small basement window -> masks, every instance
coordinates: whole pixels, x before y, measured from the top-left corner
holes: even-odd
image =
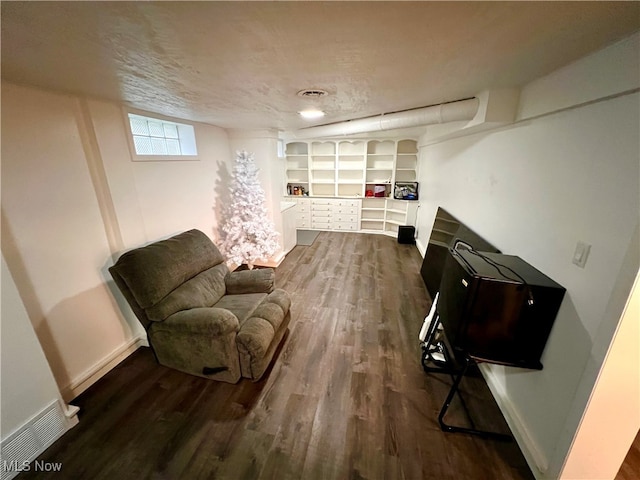
[[[163,160],[180,159],[188,157],[192,159],[197,155],[194,127],[191,125],[129,113],[128,116],[136,160]]]

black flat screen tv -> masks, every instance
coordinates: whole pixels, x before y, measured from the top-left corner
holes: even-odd
[[[563,287],[518,257],[498,253],[480,252],[467,248],[450,249],[444,267],[437,310],[447,340],[456,355],[465,354],[481,361],[533,369],[542,369],[541,357],[565,292]]]

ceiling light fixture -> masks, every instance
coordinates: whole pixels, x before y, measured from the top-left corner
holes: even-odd
[[[329,94],[328,92],[321,89],[313,88],[299,91],[297,94],[300,97],[314,100],[309,107],[303,110],[298,112],[304,119],[311,120],[317,119],[321,118],[325,116],[325,112],[319,109],[320,108],[315,108],[316,100]]]
[[[324,117],[325,114],[326,113],[322,111],[317,109],[306,109],[308,110],[299,111],[298,113],[304,118],[308,120],[311,120],[320,118]]]
[[[328,95],[328,92],[324,90],[320,89],[306,89],[298,92],[297,93],[298,96],[306,98],[319,98]]]

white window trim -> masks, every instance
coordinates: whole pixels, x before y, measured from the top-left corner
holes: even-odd
[[[137,115],[169,122],[191,126],[194,130],[194,138],[196,135],[196,124],[185,120],[130,108],[123,107],[122,110],[128,145],[132,161],[137,162],[144,162],[191,161],[200,161],[199,154],[193,155],[137,155],[134,142],[129,119],[129,114]],[[197,137],[196,140],[196,151],[197,149]]]

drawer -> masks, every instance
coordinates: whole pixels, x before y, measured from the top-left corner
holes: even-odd
[[[311,228],[315,229],[326,230],[331,230],[332,226],[332,222],[328,222],[316,221],[314,220],[311,225]]]
[[[358,227],[357,223],[349,222],[334,222],[333,225],[333,230],[350,231],[357,231]]]
[[[357,215],[341,214],[334,214],[331,219],[335,222],[345,222],[352,223],[356,224],[358,220]]]
[[[338,199],[334,200],[333,199],[333,204],[337,206],[348,207],[352,207],[359,208],[360,206],[360,200]]]
[[[297,219],[296,222],[296,228],[299,229],[310,228],[310,221],[307,219],[302,219],[304,220]]]
[[[348,214],[357,215],[359,211],[359,207],[347,206],[334,206],[333,208],[333,212],[336,213]]]
[[[316,211],[320,212],[325,211],[331,211],[332,209],[331,205],[327,204],[319,204],[321,205],[312,204],[311,209],[312,212],[316,212]]]
[[[296,220],[303,221],[310,221],[311,217],[310,213],[297,213],[296,216]]]
[[[332,205],[335,200],[334,199],[324,198],[314,198],[310,201],[312,206],[317,205]]]
[[[311,214],[311,218],[318,219],[322,219],[331,218],[332,216],[332,212],[330,211],[313,211]]]
[[[294,207],[293,207],[296,212],[310,212],[310,204],[308,203],[299,203]]]

